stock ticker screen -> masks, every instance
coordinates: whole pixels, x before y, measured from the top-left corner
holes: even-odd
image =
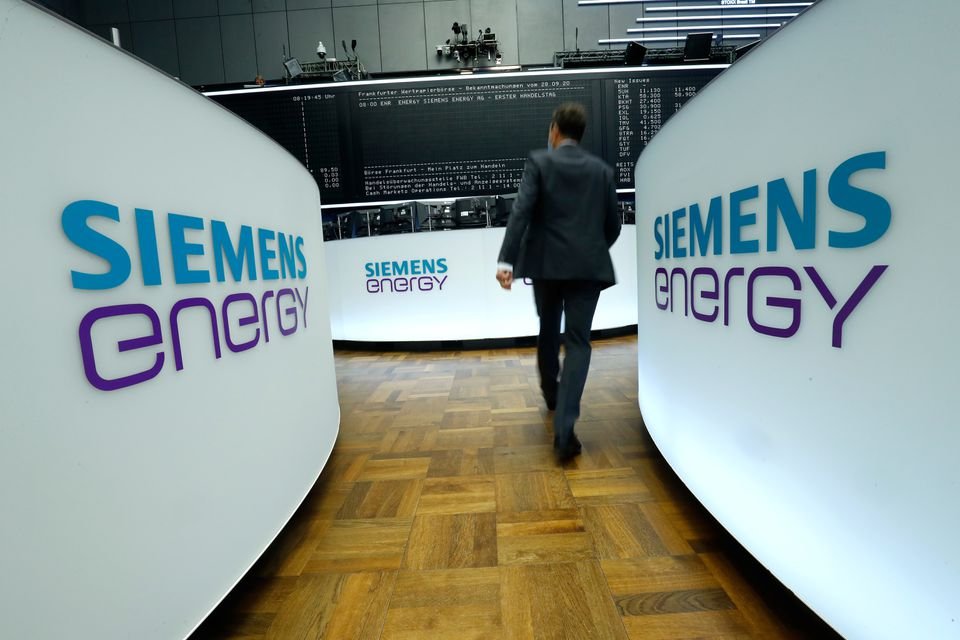
[[[296,157],[316,179],[323,204],[332,204],[492,195],[516,192],[529,151],[546,147],[549,121],[555,107],[565,101],[584,103],[590,116],[582,145],[615,168],[619,188],[633,188],[633,165],[640,152],[665,121],[723,68],[658,69],[654,67],[638,70],[600,69],[577,73],[557,72],[439,78],[426,81],[395,80],[348,84],[302,85],[273,91],[253,90],[214,94],[210,97],[263,131]]]

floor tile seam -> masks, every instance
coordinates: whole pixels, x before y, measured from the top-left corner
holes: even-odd
[[[411,526],[408,532],[400,562],[400,569],[404,568],[408,555],[413,532],[418,514],[423,493],[423,486],[425,483],[426,477],[421,482],[420,490],[418,493],[416,503],[413,510],[413,514],[411,517]]]
[[[591,508],[613,506],[635,505],[639,506],[653,502],[655,500],[632,500],[600,501],[594,502],[589,499],[582,501],[576,498],[574,498],[578,508]]]
[[[577,501],[573,493],[569,478],[566,473],[566,469],[562,469],[564,482],[566,485],[568,494],[573,498],[581,522],[582,522],[584,531],[589,537],[597,565],[602,574],[601,555],[600,550],[594,533],[589,526],[584,509]],[[607,592],[611,599],[613,596],[607,583]],[[625,638],[629,638],[624,625],[623,628]],[[604,579],[606,585],[606,577],[604,573]],[[614,600],[614,607],[617,605]],[[621,618],[621,625],[623,623]]]
[[[604,570],[603,561],[605,559],[598,558],[597,564],[606,585],[607,591],[621,625],[625,638],[630,639],[631,637],[626,625],[625,616],[622,612],[617,602],[616,595],[611,587],[610,580],[605,569]]]
[[[390,610],[390,606],[394,597],[399,579],[399,573],[400,569],[396,569],[388,571],[394,574],[390,591],[390,592],[384,604],[384,609],[380,624],[375,637],[378,640],[382,638],[384,630]],[[366,629],[366,625],[364,625],[362,631]],[[382,573],[389,573],[387,572],[379,572]]]

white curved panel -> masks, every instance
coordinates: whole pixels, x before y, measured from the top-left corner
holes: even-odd
[[[417,341],[462,340],[535,336],[539,327],[530,286],[518,281],[510,291],[502,290],[494,277],[505,228],[486,228],[370,237],[328,242],[326,248],[328,271],[336,275],[330,282],[331,322],[334,339],[358,341]],[[601,294],[593,325],[595,330],[623,327],[636,324],[636,240],[632,226],[625,226],[611,252],[618,283]]]
[[[0,194],[0,223],[3,311],[0,315],[0,587],[0,638],[174,638],[187,636],[271,542],[310,489],[333,447],[339,420],[326,297],[325,271],[317,186],[295,159],[233,115],[127,54],[29,4],[15,0],[0,0]],[[226,258],[221,282],[216,265],[228,246],[248,250],[234,274]],[[280,233],[295,255],[281,257]]]
[[[955,409],[959,347],[954,319],[960,305],[953,259],[960,228],[955,195],[960,87],[955,81],[960,56],[954,32],[960,13],[956,3],[849,0],[819,3],[719,77],[665,125],[639,159],[636,171],[638,224],[640,405],[651,433],[672,466],[718,519],[788,586],[848,639],[960,637],[960,553],[957,549],[960,432]],[[722,227],[719,255],[692,219],[707,224],[713,198]],[[698,269],[692,294],[683,279]]]

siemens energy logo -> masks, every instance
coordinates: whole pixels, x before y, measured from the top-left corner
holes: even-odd
[[[783,177],[766,183],[764,204],[758,184],[712,198],[705,206],[697,202],[653,219],[654,259],[693,262],[710,255],[735,257],[781,251],[778,233],[782,222],[795,251],[816,250],[818,215],[830,214],[834,222],[826,237],[828,248],[839,251],[860,249],[878,241],[887,231],[891,222],[891,206],[884,197],[852,184],[858,173],[886,169],[886,152],[879,151],[854,156],[840,163],[829,175],[826,195],[832,207],[818,209],[818,173],[815,168],[803,172],[800,206]],[[831,346],[842,347],[844,325],[888,268],[886,264],[864,265],[858,284],[839,291],[822,265],[810,264],[798,269],[780,265],[760,266],[749,270],[735,264],[723,271],[710,266],[658,267],[654,273],[654,298],[659,310],[678,313],[681,301],[684,315],[706,323],[722,322],[723,327],[744,316],[752,329],[760,334],[789,339],[798,333],[804,315],[820,310],[832,314]],[[789,295],[760,295],[771,287],[777,287]],[[771,308],[779,312],[782,323],[770,324]],[[765,234],[757,217],[764,214]],[[825,252],[817,252],[810,257],[825,258]],[[815,292],[804,297],[804,290]]]
[[[152,210],[136,208],[132,215],[121,216],[118,206],[94,200],[73,201],[63,210],[61,220],[64,233],[76,246],[105,261],[108,269],[97,274],[71,270],[72,288],[79,290],[110,290],[121,286],[131,278],[132,255],[138,255],[144,287],[196,285],[230,281],[240,284],[261,280],[305,279],[307,271],[303,237],[242,225],[233,234],[224,221],[209,220],[209,234],[204,218],[170,213],[166,215],[170,244],[162,247],[157,238],[157,218]],[[255,294],[240,290],[221,297],[196,295],[197,286],[190,286],[191,294],[173,303],[169,309],[159,309],[140,301],[94,308],[85,314],[79,325],[79,340],[84,371],[88,381],[97,389],[111,391],[145,382],[157,376],[165,366],[167,346],[172,352],[176,372],[184,369],[180,316],[185,309],[202,309],[209,317],[209,330],[216,359],[222,357],[222,346],[237,354],[280,337],[288,337],[307,326],[308,287],[283,287]],[[123,375],[102,372],[97,363],[98,357],[117,354],[140,351],[130,368],[148,367]],[[149,329],[134,337],[113,335],[117,325],[108,319],[126,317],[146,318]],[[90,226],[92,222],[101,226],[132,225],[136,236],[135,246],[127,246]],[[212,257],[214,272],[196,265],[205,253]],[[168,266],[169,274],[161,270],[161,255]]]
[[[364,264],[366,292],[374,294],[381,293],[404,293],[441,291],[448,280],[448,267],[446,258],[433,258],[429,259],[415,259],[368,262]]]

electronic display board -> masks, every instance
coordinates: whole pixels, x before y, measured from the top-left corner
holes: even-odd
[[[516,192],[528,152],[546,145],[548,124],[554,107],[571,100],[586,105],[589,118],[583,146],[616,168],[619,189],[632,189],[634,161],[663,123],[727,65],[706,66],[576,70],[397,79],[216,92],[207,95],[266,133],[298,158],[316,179],[324,205],[493,195]]]

